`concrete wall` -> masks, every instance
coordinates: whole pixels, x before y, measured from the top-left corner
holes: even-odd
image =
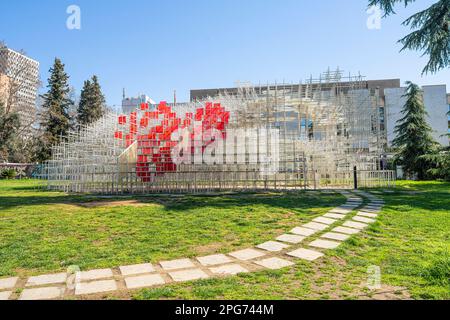
[[[423,86],[423,97],[426,110],[428,113],[428,124],[433,128],[433,138],[440,143],[445,146],[449,145],[449,141],[447,137],[441,137],[448,132],[448,122],[446,114],[448,110],[446,87],[445,85],[436,85],[432,86]],[[397,122],[402,116],[401,111],[407,100],[402,96],[406,93],[406,88],[389,88],[385,90],[386,118],[386,127],[388,143],[388,147],[392,146],[392,141],[395,137],[394,130],[397,124]]]

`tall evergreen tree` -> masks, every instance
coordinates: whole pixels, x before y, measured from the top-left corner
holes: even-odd
[[[403,116],[397,123],[395,130],[396,137],[393,141],[393,146],[399,150],[396,157],[398,163],[403,164],[403,169],[408,176],[417,176],[419,180],[427,179],[428,162],[423,159],[424,155],[434,152],[437,148],[437,144],[433,139],[431,135],[432,130],[426,121],[427,113],[424,106],[422,92],[419,86],[411,82],[407,82],[407,90],[404,96],[407,100],[402,112]]]
[[[94,75],[91,80],[85,81],[83,88],[81,92],[80,100],[78,110],[78,121],[79,125],[87,125],[96,121],[102,117],[105,111],[105,99],[100,86],[97,76]]]
[[[422,73],[435,73],[442,69],[450,67],[450,0],[438,0],[428,8],[413,15],[403,22],[403,25],[408,26],[414,31],[398,41],[403,45],[402,51],[407,49],[412,50],[421,51],[430,58]],[[369,6],[378,6],[384,11],[384,15],[387,16],[391,14],[395,14],[394,8],[397,3],[402,3],[407,6],[416,0],[369,0]]]
[[[44,129],[44,133],[41,140],[42,145],[38,157],[41,161],[49,159],[51,155],[51,146],[56,143],[60,142],[61,138],[66,136],[70,128],[70,120],[68,111],[73,103],[69,96],[70,92],[70,88],[68,82],[69,78],[64,69],[65,65],[57,57],[55,59],[53,67],[49,69],[50,75],[48,82],[48,91],[43,97],[44,99],[42,121],[41,125]]]

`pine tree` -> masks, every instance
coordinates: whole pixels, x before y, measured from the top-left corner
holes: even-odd
[[[80,99],[78,110],[78,121],[79,125],[87,125],[96,121],[102,117],[104,113],[105,109],[105,99],[102,93],[100,84],[99,84],[97,76],[94,75],[91,80],[85,81],[81,94]]]
[[[442,69],[450,67],[450,0],[439,0],[428,8],[413,15],[403,22],[403,25],[408,26],[414,31],[398,41],[403,45],[402,51],[407,49],[418,51],[422,51],[424,55],[429,56],[429,60],[422,73],[435,73]],[[397,3],[402,2],[407,6],[416,0],[369,0],[369,6],[378,6],[385,12],[384,17],[395,13],[394,8]]]
[[[77,117],[79,126],[85,125],[89,123],[90,121],[89,106],[91,101],[92,87],[90,80],[86,80],[84,83],[83,88],[81,91],[79,104],[77,113],[78,113]]]
[[[399,150],[396,157],[398,163],[403,164],[403,169],[408,176],[417,176],[419,180],[427,179],[428,162],[423,159],[424,155],[435,152],[437,144],[433,139],[431,135],[432,130],[426,121],[427,113],[424,106],[422,93],[419,86],[411,82],[407,82],[407,90],[404,96],[407,100],[402,112],[403,116],[397,123],[395,130],[396,137],[393,141],[393,146]]]
[[[38,157],[41,161],[49,159],[51,155],[51,146],[56,143],[60,142],[61,138],[66,136],[70,128],[70,120],[68,111],[73,103],[69,97],[70,89],[68,82],[69,78],[64,69],[65,65],[57,57],[55,59],[53,67],[49,69],[50,75],[48,82],[48,92],[43,96],[44,100],[43,107],[44,112],[43,117],[43,121],[40,125],[44,128],[44,133],[41,140],[42,145]]]

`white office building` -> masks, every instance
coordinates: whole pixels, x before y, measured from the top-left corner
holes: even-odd
[[[446,135],[449,129],[449,123],[447,115],[449,108],[449,104],[447,100],[447,92],[446,85],[430,85],[422,87],[423,93],[423,99],[426,110],[428,114],[428,123],[433,131],[433,138],[444,146],[449,146],[449,139]],[[405,86],[400,88],[387,88],[384,90],[385,94],[386,126],[386,130],[388,145],[390,147],[395,137],[394,131],[397,124],[397,121],[403,117],[401,112],[406,102],[406,98],[404,96],[406,92]]]
[[[122,102],[122,112],[125,114],[129,114],[139,108],[142,103],[155,104],[156,104],[151,98],[146,95],[141,95],[137,97],[125,97],[125,93]]]

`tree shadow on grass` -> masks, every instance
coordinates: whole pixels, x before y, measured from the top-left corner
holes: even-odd
[[[182,211],[200,208],[232,208],[257,205],[262,205],[290,210],[302,210],[310,208],[325,207],[334,207],[342,204],[346,201],[343,196],[336,194],[330,194],[315,196],[306,194],[302,192],[258,193],[254,193],[214,195],[199,195],[169,196],[160,195],[144,196],[107,197],[88,195],[50,195],[46,196],[46,192],[42,192],[42,196],[38,195],[28,196],[0,196],[0,210],[10,209],[21,206],[52,205],[64,204],[77,206],[85,208],[101,208],[114,206],[115,201],[119,204],[129,202],[129,206],[140,205],[158,205],[163,206],[164,210],[171,211]]]

